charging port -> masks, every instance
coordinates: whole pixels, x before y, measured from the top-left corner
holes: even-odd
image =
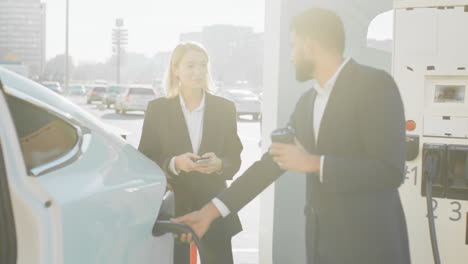
[[[447,185],[447,198],[453,199],[464,200],[468,200],[468,146],[458,145],[449,145],[447,148],[447,176],[448,180]]]
[[[419,136],[417,135],[407,135],[406,138],[406,161],[411,161],[417,158],[419,154]]]
[[[446,175],[445,171],[446,151],[447,147],[443,144],[424,144],[423,149],[423,162],[422,181],[421,190],[422,196],[426,196],[426,188],[425,188],[428,177],[431,177],[432,187],[432,196],[439,198],[444,198],[446,189]]]

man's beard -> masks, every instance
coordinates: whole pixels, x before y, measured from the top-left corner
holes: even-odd
[[[312,79],[312,75],[313,71],[315,68],[315,66],[313,62],[305,61],[307,60],[302,59],[295,65],[296,71],[296,80],[300,82],[304,82]]]

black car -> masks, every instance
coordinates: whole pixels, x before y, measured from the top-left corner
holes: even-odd
[[[87,95],[87,104],[90,104],[94,102],[94,101],[98,101],[102,102],[105,100],[107,88],[106,86],[98,85],[94,85],[89,91]]]

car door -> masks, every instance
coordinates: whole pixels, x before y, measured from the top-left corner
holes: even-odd
[[[26,177],[27,173],[23,160],[20,147],[17,141],[16,133],[13,122],[11,118],[4,94],[2,88],[0,91],[0,143],[2,147],[3,160],[5,168],[3,177],[8,184],[12,209],[8,217],[14,220],[16,235],[17,259],[17,263],[58,263],[60,257],[54,254],[52,247],[53,244],[58,244],[56,233],[53,232],[52,225],[57,224],[45,214],[44,206],[49,197],[43,191],[35,181]],[[59,253],[58,249],[55,253]],[[24,254],[26,250],[28,254]]]
[[[37,263],[41,264],[70,263],[122,264],[139,263],[171,263],[173,238],[169,235],[157,238],[152,236],[152,229],[158,215],[166,185],[164,174],[155,164],[121,139],[91,128],[62,111],[35,99],[7,84],[0,92],[0,141],[4,155],[6,174],[11,195],[11,203],[16,227],[17,263]]]
[[[14,221],[9,188],[6,171],[2,145],[0,139],[0,263],[7,264],[12,264],[16,263],[17,254],[16,241],[16,230]]]

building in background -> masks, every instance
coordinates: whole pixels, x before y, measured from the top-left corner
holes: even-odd
[[[202,32],[186,32],[188,33],[184,33],[180,34],[179,39],[180,42],[194,41],[195,42],[202,43],[203,41],[202,36]]]
[[[28,77],[30,76],[28,67],[27,67],[23,64],[21,62],[7,61],[0,61],[0,66],[23,76]]]
[[[29,75],[33,78],[38,78],[42,73],[45,63],[45,53],[46,47],[45,43],[46,31],[45,23],[46,13],[46,5],[39,0],[0,0],[0,61],[8,63],[21,63],[28,68]]]
[[[263,53],[263,33],[258,33],[254,32],[252,27],[228,25],[212,25],[203,27],[202,32],[193,32],[181,34],[179,38],[180,41],[193,41],[200,42],[207,49],[210,56],[212,75],[216,82],[225,86],[237,85],[241,83],[248,88],[252,90],[260,90],[262,85]]]

